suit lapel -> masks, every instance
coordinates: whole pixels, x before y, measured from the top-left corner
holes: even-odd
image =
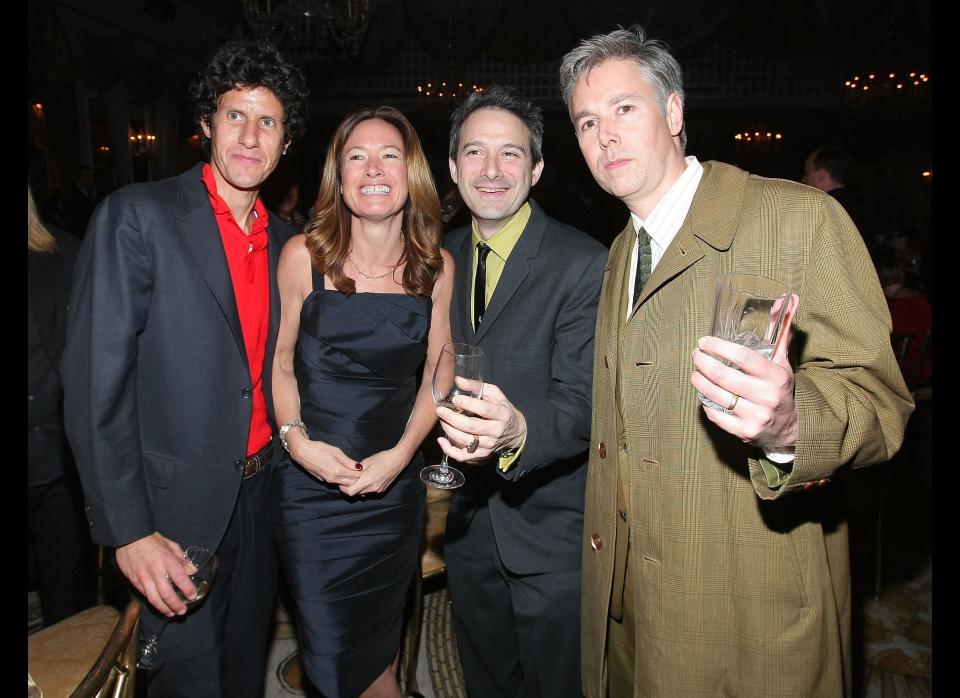
[[[641,293],[631,315],[631,319],[641,305],[665,283],[704,257],[704,253],[693,233],[688,216],[648,280]]]
[[[612,244],[605,271],[607,281],[603,288],[600,306],[605,309],[606,315],[602,320],[606,325],[605,335],[597,339],[603,342],[604,356],[609,368],[608,375],[611,379],[611,389],[616,390],[619,360],[618,337],[624,324],[620,314],[622,312],[621,301],[632,249],[636,244],[636,233],[630,218],[625,228]]]
[[[230,327],[244,363],[249,368],[232,281],[221,238],[214,214],[209,204],[208,194],[201,179],[200,164],[180,176],[178,196],[179,231],[193,255],[202,277],[217,301]],[[273,300],[271,296],[271,316],[273,313]]]
[[[278,234],[277,226],[270,226],[268,221],[268,255],[269,303],[268,334],[262,374],[264,395],[266,399],[266,408],[271,420],[276,421],[273,409],[272,398],[272,378],[273,358],[280,320],[280,299],[276,276],[279,257],[287,238]]]
[[[533,200],[529,200],[531,208],[531,215],[513,250],[511,251],[489,303],[484,312],[482,321],[476,335],[478,342],[488,332],[530,272],[529,259],[535,257],[540,247],[546,226],[546,216]]]
[[[733,173],[728,176],[715,176],[711,162],[703,164],[704,172],[684,222],[648,280],[631,315],[631,321],[640,306],[663,285],[693,265],[704,257],[703,243],[717,250],[728,250],[735,238],[742,198],[745,190],[746,173],[739,171],[743,176]]]
[[[469,227],[456,234],[451,233],[455,238],[452,244],[448,247],[455,264],[455,281],[451,309],[451,327],[454,340],[473,344],[475,340],[475,335],[470,314],[470,302],[472,267],[471,233]]]

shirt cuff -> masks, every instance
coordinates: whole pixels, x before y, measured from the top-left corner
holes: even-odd
[[[764,457],[759,458],[759,463],[765,474],[770,489],[777,489],[784,484],[791,474],[795,453],[795,449],[774,450],[770,451],[764,450]]]
[[[766,459],[774,463],[783,464],[792,463],[795,458],[795,448],[775,449],[769,449],[763,448]]]
[[[504,473],[508,472],[513,465],[518,461],[524,449],[527,435],[525,432],[520,443],[515,452],[510,455],[504,456],[499,458],[498,467],[500,471]]]

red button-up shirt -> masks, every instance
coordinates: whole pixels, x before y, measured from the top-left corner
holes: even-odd
[[[268,423],[262,378],[268,332],[269,306],[269,277],[267,243],[268,212],[259,197],[255,201],[252,229],[248,236],[235,219],[228,205],[217,192],[217,185],[210,164],[202,166],[202,178],[207,190],[220,233],[232,281],[251,377],[252,412],[247,445],[247,455],[254,454],[264,446],[271,437],[271,429]]]

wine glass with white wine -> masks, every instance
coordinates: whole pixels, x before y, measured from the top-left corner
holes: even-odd
[[[479,347],[462,343],[448,343],[443,346],[435,368],[432,384],[432,394],[435,403],[459,413],[466,413],[452,401],[456,395],[465,395],[481,399],[483,386],[482,373],[482,363],[483,351]],[[454,489],[464,484],[465,478],[461,472],[448,464],[448,456],[444,453],[440,464],[425,466],[420,473],[421,479],[428,485],[442,489]]]
[[[195,599],[187,599],[175,584],[172,588],[186,605],[188,610],[199,604],[206,596],[216,574],[218,563],[216,555],[209,549],[203,546],[193,545],[187,547],[184,552],[184,564],[196,589],[197,595]],[[171,619],[167,616],[153,635],[141,641],[138,650],[137,668],[149,670],[158,669],[163,663],[158,644],[159,637]]]

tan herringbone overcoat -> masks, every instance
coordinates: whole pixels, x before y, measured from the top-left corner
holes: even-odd
[[[592,433],[584,528],[582,618],[583,688],[589,698],[605,697],[604,653],[613,568],[619,458],[629,473],[630,565],[637,603],[635,696],[674,698],[681,696],[838,697],[850,692],[850,606],[847,534],[837,482],[842,470],[888,460],[898,449],[913,404],[890,348],[890,319],[882,291],[862,240],[842,208],[828,195],[793,182],[756,177],[724,163],[708,162],[687,218],[645,286],[637,309],[627,321],[620,312],[629,259],[636,237],[632,224],[614,241],[604,276],[596,336]],[[758,274],[782,280],[800,295],[790,354],[795,370],[799,433],[792,473],[781,489],[771,490],[756,458],[762,453],[708,422],[689,379],[696,340],[708,333],[717,276],[730,271]],[[834,482],[806,491],[801,484],[829,476]]]

